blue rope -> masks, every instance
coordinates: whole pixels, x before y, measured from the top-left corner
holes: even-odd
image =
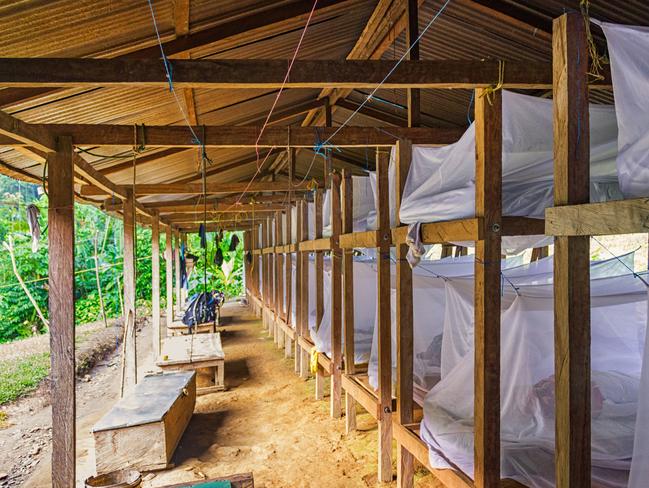
[[[348,124],[351,119],[360,111],[375,94],[394,72],[398,67],[407,57],[414,46],[419,43],[420,40],[427,31],[434,23],[444,11],[452,0],[446,0],[446,1],[429,22],[409,48],[404,53],[383,79],[372,91],[353,113],[347,118],[343,124],[339,126],[335,132],[325,141],[325,144],[329,142],[344,126]]]
[[[154,27],[164,66],[169,86],[169,91],[173,92],[174,89],[173,84],[173,79],[172,75],[173,71],[171,64],[164,51],[156,20],[153,6],[151,0],[147,0],[152,17]]]
[[[471,111],[471,109],[473,105],[475,93],[475,90],[471,90],[471,95],[469,105],[467,111],[467,120],[469,125],[473,124],[472,123],[471,116],[470,117]]]

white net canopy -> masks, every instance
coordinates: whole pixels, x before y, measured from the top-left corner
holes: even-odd
[[[649,180],[649,74],[649,28],[600,23],[607,40],[615,100],[615,107],[619,129],[618,142],[617,168],[621,190],[627,198],[648,196]],[[649,348],[645,346],[645,359],[641,378],[635,441],[629,484],[630,488],[646,487],[649,479]]]
[[[554,487],[554,377],[553,284],[517,284],[517,291],[511,305],[501,313],[501,477],[514,479],[529,486],[540,487]],[[634,275],[626,275],[591,280],[592,449],[593,482],[598,486],[626,487],[633,450],[634,431],[647,318],[647,295],[645,283]],[[468,352],[446,373],[425,398],[421,435],[430,448],[431,466],[443,468],[453,465],[473,476],[473,392],[474,356],[472,343]],[[447,302],[447,318],[455,314],[453,305]]]
[[[375,207],[374,197],[370,180],[370,177],[364,176],[352,176],[352,184],[353,206],[352,210],[353,222],[353,232],[364,231],[368,229],[368,214],[374,211]],[[323,227],[324,225],[323,236],[331,236],[331,191],[327,190],[325,194],[323,205]]]
[[[368,362],[370,353],[375,320],[377,297],[377,276],[376,265],[374,260],[358,256],[354,258],[353,272],[354,288],[354,331],[355,361],[359,363]],[[312,339],[318,352],[331,356],[331,278],[330,273],[325,277],[324,296],[324,314],[316,332],[315,325],[315,310],[309,325]]]
[[[552,100],[503,91],[502,115],[503,147],[502,177],[503,215],[543,218],[545,209],[553,204],[553,115]],[[475,124],[471,124],[459,141],[451,145],[440,147],[413,146],[412,160],[399,213],[401,222],[409,224],[466,218],[475,216]],[[601,105],[590,105],[591,201],[602,201],[621,198],[617,178],[615,159],[617,152],[617,127],[614,107]],[[543,236],[503,237],[503,248],[507,253],[514,254],[526,248],[546,245],[552,242]],[[471,247],[474,243],[458,243]]]

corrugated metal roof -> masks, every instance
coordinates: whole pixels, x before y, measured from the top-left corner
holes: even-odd
[[[114,57],[157,45],[147,0],[8,0],[0,4],[0,50],[3,56],[28,57]],[[551,61],[551,20],[565,11],[579,9],[579,0],[503,0],[491,2],[484,0],[453,0],[420,41],[421,59],[502,59],[506,61],[546,62]],[[0,91],[0,101],[6,111],[26,121],[45,123],[184,124],[183,116],[168,89],[121,87],[48,90],[45,94],[31,89]],[[298,57],[316,59],[343,59],[352,51],[378,2],[374,0],[351,0],[316,12]],[[268,26],[244,32],[192,49],[192,58],[290,58],[301,34],[307,13]],[[257,124],[263,121],[275,99],[276,90],[219,90],[195,89],[194,96],[200,123],[215,125]],[[278,6],[290,7],[298,0],[190,0],[190,33],[239,21]],[[196,150],[157,151],[141,155],[137,173],[137,183],[173,182],[197,176]],[[470,90],[423,90],[421,108],[425,125],[466,127],[470,114]],[[212,162],[210,181],[248,180],[257,168],[253,149],[209,149]],[[354,116],[353,125],[387,125],[405,120],[406,90],[380,90],[367,103],[368,112]],[[591,2],[591,16],[600,20],[649,26],[649,12],[645,0]],[[127,160],[83,156],[117,183],[126,184],[133,182]],[[174,9],[172,0],[154,0],[153,4],[163,42],[174,39]],[[317,98],[321,90],[285,90],[275,110],[276,114]],[[16,151],[4,148],[0,150],[0,161],[41,177],[42,166]],[[360,149],[344,149],[341,158],[358,162],[360,169],[373,167],[374,155]],[[424,28],[442,6],[443,0],[426,0],[420,8],[420,29]],[[400,58],[405,48],[405,35],[401,34],[381,56],[387,60]],[[303,176],[314,162],[312,151],[301,151],[296,162],[296,173]],[[378,40],[395,22],[399,4],[394,2],[386,11],[392,19],[385,19],[382,34],[372,36]],[[353,107],[335,109],[334,125],[344,123],[352,112]],[[355,90],[345,99],[357,105],[366,100],[369,91]],[[612,103],[612,92],[595,91],[590,95],[594,102]],[[107,156],[129,151],[129,148],[101,148],[94,151]],[[304,114],[296,114],[280,122],[301,124]],[[603,47],[603,37],[599,29],[593,29],[599,44]],[[162,155],[154,161],[151,154]],[[379,120],[382,113],[388,122]]]

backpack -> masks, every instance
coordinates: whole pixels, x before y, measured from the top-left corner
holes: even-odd
[[[216,320],[216,308],[217,302],[214,295],[218,292],[209,292],[207,293],[200,293],[191,297],[182,320],[183,324],[187,325],[191,331],[196,326],[203,323],[212,322]]]

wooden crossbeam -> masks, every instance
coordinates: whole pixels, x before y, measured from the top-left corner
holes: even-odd
[[[128,198],[129,188],[115,184],[86,161],[74,152],[73,159],[76,174],[82,176],[93,185],[85,185],[81,187],[80,196],[91,196],[82,194],[84,188],[91,186],[97,190],[96,194],[105,195],[112,195],[125,201]],[[135,207],[137,212],[149,217],[153,217],[155,212],[144,207],[141,203],[136,200]]]
[[[34,147],[39,150],[47,152],[55,152],[57,146],[55,137],[46,127],[27,123],[0,110],[0,134],[8,137],[19,142],[27,144]]]
[[[379,86],[387,89],[406,88],[487,88],[500,80],[500,64],[493,60],[478,61],[438,60],[403,61],[395,70],[394,60],[296,60],[292,67],[290,80],[286,81],[286,60],[274,59],[193,60],[187,59],[172,60],[174,86],[178,88],[262,89],[291,88],[362,88],[373,89]],[[0,85],[7,87],[125,86],[152,87],[168,87],[168,81],[158,59],[31,58],[0,58]],[[504,66],[503,87],[511,89],[547,89],[552,87],[552,72],[550,64],[540,63],[506,62]],[[610,88],[610,75],[606,79],[593,85]]]
[[[552,207],[546,209],[545,216],[545,231],[546,235],[568,236],[610,235],[632,233],[646,233],[649,229],[649,198],[640,198],[600,203],[587,203],[583,204]]]
[[[228,212],[232,213],[251,212],[257,212],[282,210],[286,207],[280,202],[272,203],[248,203],[244,202],[240,203],[233,202],[209,201],[205,206],[201,200],[194,203],[161,207],[157,208],[153,207],[144,207],[152,212],[157,210],[161,215],[180,212],[191,213],[198,213],[202,214],[205,210],[208,214]],[[123,205],[119,202],[105,201],[103,205],[104,210],[109,211],[116,211],[121,210]]]
[[[248,183],[244,182],[232,183],[207,183],[204,189],[202,184],[186,184],[180,183],[158,184],[135,184],[135,192],[138,196],[149,195],[190,194],[196,195],[226,193],[259,192],[286,192],[289,185],[285,182],[270,182],[254,181]],[[104,188],[105,185],[100,185],[93,181],[94,185],[85,185],[81,187],[80,194],[83,196],[99,196],[113,193],[119,196],[125,193],[127,187],[113,184]],[[292,189],[294,191],[306,191],[312,182],[294,182]]]
[[[225,205],[218,209],[214,210],[209,210],[205,213],[209,219],[215,220],[219,218],[221,214],[248,214],[251,218],[253,214],[264,214],[271,213],[284,208],[282,205],[276,204],[262,207],[244,206],[238,207]],[[184,211],[167,213],[160,213],[168,221],[192,219],[195,221],[202,221],[204,213],[203,209],[200,206],[196,208],[186,209]]]
[[[290,127],[278,126],[266,127],[260,138],[260,126],[202,126],[196,130],[204,134],[202,141],[205,147],[262,147],[269,148],[290,146],[312,148],[320,142],[327,141],[333,146],[346,147],[389,146],[395,144],[397,139],[407,138],[418,144],[444,145],[456,142],[464,132],[460,128],[408,128],[396,127],[389,130],[373,127],[344,127],[339,129],[322,127]],[[76,146],[132,146],[134,141],[133,125],[74,124],[35,126],[36,130],[49,130],[56,134],[71,136]],[[145,126],[143,140],[137,141],[149,147],[197,147],[192,135],[185,126]]]

